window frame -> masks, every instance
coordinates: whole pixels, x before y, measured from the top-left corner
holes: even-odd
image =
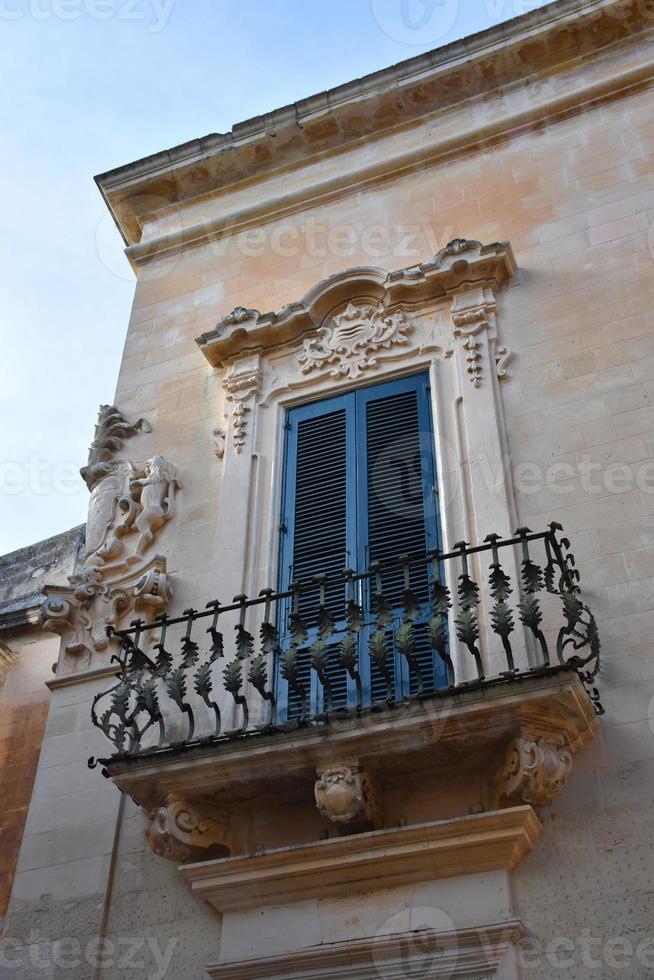
[[[432,413],[430,371],[423,368],[402,377],[375,381],[339,394],[319,397],[308,402],[284,406],[281,491],[279,502],[280,515],[277,584],[280,592],[288,590],[292,576],[289,571],[293,566],[295,513],[289,504],[295,501],[298,430],[301,422],[344,409],[346,413],[346,552],[355,558],[349,564],[357,572],[365,571],[369,565],[367,554],[369,548],[368,471],[362,472],[367,463],[367,407],[370,403],[415,391],[420,448],[422,495],[424,511],[425,549],[441,548],[442,541],[437,458],[436,435]],[[368,637],[374,627],[368,624],[360,633],[359,667],[365,705],[371,702],[371,664],[367,646]],[[278,720],[286,721],[288,712],[288,683],[282,675],[278,656],[273,668]],[[409,669],[404,657],[394,650],[394,673],[397,699],[409,696]],[[281,605],[279,626],[280,650],[289,639],[285,625],[290,611],[290,599]],[[315,671],[311,671],[310,705],[312,714],[320,710],[320,689]],[[435,688],[444,678],[443,666],[434,653],[432,665]],[[356,706],[356,684],[347,676],[347,707]],[[315,638],[310,634],[307,647]]]

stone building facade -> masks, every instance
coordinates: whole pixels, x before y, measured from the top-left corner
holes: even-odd
[[[648,978],[654,969],[652,877],[654,449],[654,119],[652,115],[653,11],[639,0],[562,0],[515,21],[270,114],[102,175],[97,182],[123,236],[138,282],[114,404],[102,407],[84,476],[91,494],[84,558],[67,586],[47,589],[42,623],[62,638],[47,727],[3,941],[3,976],[243,978],[500,977]]]
[[[2,803],[0,814],[0,935],[3,928],[31,798],[39,789],[35,779],[49,709],[49,692],[46,685],[53,677],[59,655],[59,637],[43,630],[40,615],[44,585],[67,585],[68,577],[74,573],[84,549],[84,526],[67,532],[0,558],[0,799]]]

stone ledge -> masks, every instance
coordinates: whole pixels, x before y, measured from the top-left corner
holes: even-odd
[[[283,955],[264,957],[236,963],[231,962],[208,965],[207,971],[212,980],[333,980],[370,980],[371,976],[379,975],[391,980],[405,980],[410,976],[424,976],[425,963],[427,959],[430,977],[438,978],[471,977],[479,978],[495,976],[505,960],[508,952],[524,936],[524,928],[518,919],[468,929],[439,933],[433,930],[425,929],[317,946]]]
[[[522,806],[504,810],[327,840],[307,845],[272,850],[259,855],[235,857],[182,866],[179,870],[194,892],[220,912],[280,905],[312,899],[396,887],[409,883],[496,870],[512,870],[529,853],[543,828],[531,806]]]
[[[247,800],[259,807],[270,801],[292,803],[313,798],[316,772],[348,760],[358,760],[373,776],[401,779],[406,771],[420,772],[425,779],[453,771],[476,773],[486,770],[512,739],[519,737],[553,742],[574,755],[593,739],[598,725],[594,710],[577,674],[565,669],[551,675],[528,677],[479,690],[427,699],[390,711],[331,719],[329,725],[256,735],[240,740],[226,740],[186,750],[171,750],[129,759],[106,761],[106,769],[117,786],[149,811],[159,806],[173,792],[189,800],[209,796],[238,807]]]

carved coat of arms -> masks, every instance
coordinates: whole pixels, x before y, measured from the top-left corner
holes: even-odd
[[[356,379],[368,368],[376,365],[378,352],[407,343],[407,335],[412,325],[403,313],[389,314],[385,309],[349,304],[346,309],[329,323],[319,329],[318,336],[305,341],[299,360],[302,372],[306,374],[315,369],[329,368],[332,376]]]
[[[91,493],[86,534],[86,552],[82,569],[70,579],[70,587],[65,589],[47,588],[41,615],[45,627],[65,637],[65,653],[76,660],[85,654],[87,667],[94,654],[104,652],[110,644],[106,627],[114,626],[134,611],[152,616],[164,610],[172,593],[166,573],[166,559],[150,553],[158,532],[173,517],[179,482],[172,466],[161,456],[152,456],[142,464],[112,458],[137,431],[151,431],[143,419],[131,426],[114,406],[102,406],[87,465],[81,473]]]

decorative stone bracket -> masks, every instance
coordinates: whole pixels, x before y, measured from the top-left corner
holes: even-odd
[[[227,856],[234,851],[234,839],[231,831],[229,813],[211,804],[199,801],[190,802],[175,794],[170,794],[162,805],[149,813],[149,823],[146,829],[146,838],[150,847],[155,854],[178,863],[202,859],[209,851],[215,856]]]
[[[537,740],[519,736],[512,741],[506,752],[502,763],[489,784],[486,801],[488,809],[493,810],[503,807],[525,804],[544,806],[551,804],[562,790],[572,766],[572,756],[569,750],[561,745],[541,738]]]
[[[318,772],[315,787],[315,797],[317,806],[324,819],[331,823],[343,826],[364,823],[380,826],[380,796],[375,784],[368,774],[358,767],[354,768],[343,765],[328,768]]]
[[[485,349],[488,349],[488,359],[490,367],[496,371],[499,380],[504,381],[508,379],[507,367],[512,357],[512,353],[506,346],[498,346],[495,294],[489,287],[478,287],[459,292],[454,297],[452,305],[451,315],[454,326],[454,337],[458,339],[465,359],[465,370],[470,381],[475,389],[481,387],[485,371]]]
[[[259,356],[242,358],[234,364],[230,372],[224,380],[223,385],[227,402],[232,404],[231,417],[232,441],[236,454],[240,453],[246,440],[248,416],[252,409],[252,401],[261,387],[262,377]],[[219,445],[217,454],[221,459],[224,454],[224,442],[225,436],[224,429],[219,429],[222,437],[222,452]],[[214,433],[220,428],[216,425]]]

